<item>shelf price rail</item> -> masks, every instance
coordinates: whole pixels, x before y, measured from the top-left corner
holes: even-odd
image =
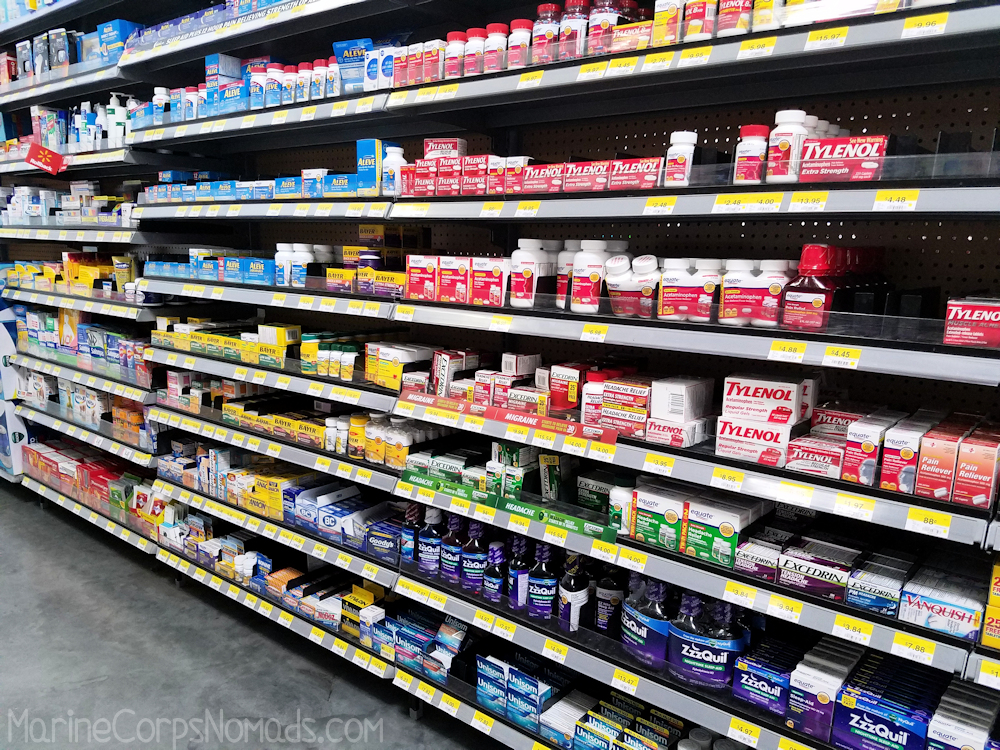
[[[15,413],[30,421],[41,424],[68,435],[114,455],[148,468],[155,468],[158,461],[155,457],[132,446],[122,444],[110,436],[102,434],[94,428],[69,422],[63,418],[54,416],[27,404],[19,404],[15,409]]]
[[[3,298],[17,301],[82,311],[100,315],[105,315],[129,319],[138,322],[151,322],[155,320],[157,311],[164,308],[147,308],[115,301],[106,301],[102,299],[90,299],[72,295],[6,288],[2,291]]]
[[[67,378],[76,383],[124,397],[141,403],[148,404],[155,402],[156,394],[152,392],[125,382],[107,378],[90,372],[79,370],[54,362],[20,353],[10,356],[9,360],[10,364],[25,367],[57,377]]]

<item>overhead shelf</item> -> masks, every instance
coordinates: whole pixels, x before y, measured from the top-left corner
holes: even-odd
[[[144,355],[145,360],[225,378],[247,381],[257,384],[323,399],[354,405],[382,412],[390,412],[397,402],[394,396],[362,390],[300,376],[204,357],[194,356],[148,346]]]
[[[639,572],[656,579],[675,583],[693,591],[793,622],[818,632],[852,640],[877,650],[896,654],[947,672],[963,674],[972,644],[960,644],[957,639],[938,638],[937,633],[900,622],[896,628],[888,618],[872,618],[865,611],[831,603],[827,605],[798,598],[794,590],[760,582],[750,578],[734,579],[732,572],[722,567],[698,566],[681,554],[675,558],[658,555],[653,547],[630,546],[629,540],[621,539],[619,544],[612,544],[581,534],[550,526],[543,522],[463,500],[399,480],[394,492],[396,496],[459,514],[622,567]]]
[[[17,80],[0,88],[0,105],[5,111],[26,108],[30,105],[81,97],[94,92],[111,89],[127,81],[116,64],[100,65],[96,62],[77,64],[65,69],[52,71],[37,78],[33,76],[29,78]]]
[[[262,434],[248,433],[233,429],[229,425],[216,424],[182,412],[175,412],[161,406],[150,410],[149,419],[213,440],[287,461],[297,465],[334,475],[343,479],[360,483],[385,492],[392,492],[398,478],[394,475],[370,469],[364,466],[341,461],[334,454],[329,456],[290,445]]]
[[[180,169],[228,170],[230,165],[222,160],[200,157],[159,153],[155,151],[133,149],[130,145],[115,149],[107,149],[83,154],[67,155],[68,164],[65,171],[72,172],[85,171],[90,174],[108,177],[151,174],[165,168]],[[46,172],[21,160],[9,160],[0,163],[0,174],[9,173],[30,173],[35,176],[50,176]]]
[[[67,22],[73,21],[93,12],[103,11],[111,14],[113,7],[122,4],[125,0],[61,0],[56,3],[43,5],[39,9],[15,19],[0,24],[0,44],[7,45],[33,36],[39,32],[54,28]]]
[[[25,476],[21,482],[23,486],[56,504],[72,512],[96,526],[121,539],[148,554],[153,554],[158,549],[155,543],[147,539],[137,532],[127,529],[114,521],[84,505],[29,477]]]
[[[985,653],[979,650],[975,650],[970,654],[964,678],[993,689],[1000,690],[1000,653]]]
[[[153,485],[155,490],[216,517],[227,520],[254,533],[259,534],[365,578],[388,588],[394,586],[397,576],[395,570],[362,557],[358,552],[345,546],[339,546],[331,542],[322,542],[304,535],[301,529],[287,526],[276,520],[263,518],[243,511],[224,502],[200,495],[157,478]]]
[[[10,364],[25,367],[57,377],[69,379],[73,382],[120,396],[146,404],[151,404],[155,402],[156,394],[121,380],[113,379],[94,373],[76,369],[56,362],[19,353],[9,357]]]
[[[305,220],[310,219],[327,221],[369,219],[389,220],[392,206],[390,202],[350,201],[319,201],[286,200],[273,202],[213,203],[208,202],[180,204],[153,204],[138,206],[131,211],[134,219],[186,219],[260,221],[269,220]]]
[[[756,465],[733,461],[720,461],[711,455],[699,456],[690,451],[672,451],[653,444],[641,447],[630,444],[606,444],[579,438],[572,438],[539,429],[421,405],[401,399],[394,408],[395,414],[460,429],[495,438],[520,442],[550,450],[566,453],[706,487],[712,487],[837,515],[971,545],[982,545],[986,537],[989,521],[985,515],[952,512],[953,505],[927,503],[923,505],[908,501],[906,496],[888,500],[883,493],[871,493],[866,486],[846,483],[817,484],[806,474],[776,470],[773,474],[755,470]]]
[[[162,307],[151,308],[100,299],[91,299],[70,295],[6,288],[2,294],[3,298],[17,301],[89,312],[94,314],[125,318],[139,322],[153,322],[156,318],[157,312],[162,311]],[[4,236],[0,231],[0,237]]]
[[[63,409],[54,409],[59,415],[24,404],[19,404],[15,409],[15,413],[30,421],[41,424],[124,459],[148,468],[156,468],[157,458],[133,446],[120,443],[115,437],[112,430],[104,426],[98,428],[79,424],[67,419]]]
[[[164,547],[155,547],[156,559],[265,617],[278,623],[292,632],[313,642],[354,663],[363,663],[367,670],[384,679],[391,679],[394,675],[395,668],[361,648],[346,641],[338,635],[290,612],[280,606],[254,594],[242,586],[220,577],[212,572]]]

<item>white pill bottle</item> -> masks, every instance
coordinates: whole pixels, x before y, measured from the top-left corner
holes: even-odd
[[[742,259],[729,259],[726,264],[726,273],[723,278],[719,314],[719,323],[734,326],[750,326],[754,305],[754,261]]]
[[[383,196],[390,197],[399,197],[402,191],[401,168],[408,164],[403,154],[403,148],[398,146],[386,146],[386,155],[382,162],[382,180],[381,187]]]
[[[670,137],[670,146],[667,152],[664,175],[664,187],[685,187],[689,185],[694,154],[698,139],[697,133],[690,131],[674,131]]]
[[[291,243],[277,243],[275,257],[275,281],[277,286],[290,286],[291,282],[291,269],[293,253],[293,247]]]
[[[780,314],[780,305],[784,287],[792,278],[789,272],[789,262],[785,260],[763,260],[760,265],[761,272],[755,279],[759,300],[755,307],[751,317],[751,325],[755,327],[778,327]]]
[[[775,126],[769,137],[766,182],[770,184],[779,184],[798,183],[803,143],[808,133],[805,124],[807,113],[801,110],[784,110],[776,113]]]
[[[531,308],[536,306],[536,292],[539,279],[548,271],[548,254],[543,248],[543,241],[535,239],[518,239],[518,249],[511,254],[511,290],[509,303],[511,307],[520,308]]]
[[[697,288],[697,297],[694,312],[687,317],[690,322],[701,322],[706,323],[712,321],[713,307],[718,297],[718,292],[721,285],[723,262],[718,259],[697,259],[695,263],[694,284]]]
[[[701,289],[692,271],[692,261],[688,258],[665,258],[660,279],[660,289],[658,315],[658,319],[679,322],[687,321],[690,315],[695,312],[698,295]]]
[[[606,241],[584,240],[581,244],[581,250],[574,256],[570,310],[575,313],[596,314],[599,310],[605,275],[605,264],[609,258]]]
[[[635,317],[637,313],[638,286],[635,281],[632,269],[632,264],[627,256],[623,254],[611,258],[605,263],[606,282],[613,314],[618,317]]]
[[[633,282],[637,288],[635,311],[636,316],[643,319],[653,319],[660,280],[659,266],[657,258],[652,255],[642,255],[632,260]]]

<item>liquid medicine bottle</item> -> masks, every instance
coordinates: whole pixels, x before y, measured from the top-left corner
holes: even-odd
[[[535,562],[528,575],[527,606],[529,618],[545,620],[551,619],[556,599],[558,584],[557,572],[551,562],[551,547],[548,543],[539,542],[536,547]]]
[[[423,574],[431,578],[437,578],[440,570],[441,552],[441,546],[444,529],[442,523],[442,512],[439,508],[427,507],[425,514],[425,524],[418,533],[417,548],[418,570]]]
[[[636,258],[632,261],[633,283],[637,288],[637,293],[635,307],[635,313],[637,317],[645,319],[652,319],[654,315],[660,279],[659,267],[657,258],[652,255],[644,255]]]
[[[463,75],[468,77],[484,73],[484,64],[485,44],[488,34],[487,29],[481,28],[471,28],[466,31],[467,39],[464,52]]]
[[[504,594],[507,575],[505,568],[504,542],[492,542],[489,546],[487,566],[483,573],[483,581],[482,592],[484,599],[493,603],[499,604]]]
[[[595,630],[606,637],[616,640],[620,639],[621,625],[621,612],[625,597],[627,581],[624,575],[625,571],[614,565],[608,564],[603,567],[601,575],[597,582],[595,593]]]
[[[798,276],[784,287],[782,325],[787,329],[821,331],[827,327],[830,312],[833,308],[835,291],[841,286],[837,274],[837,255],[836,248],[829,245],[811,244],[803,247],[798,270]]]
[[[777,112],[775,120],[776,124],[769,137],[766,182],[769,184],[798,183],[803,142],[808,132],[804,124],[807,114],[801,110],[784,110]]]
[[[537,13],[538,17],[533,26],[531,60],[533,65],[542,65],[558,61],[560,17],[562,7],[555,3],[547,3],[538,6]]]
[[[526,67],[531,62],[531,44],[534,22],[527,19],[516,19],[511,22],[511,32],[508,39],[507,56],[507,69],[514,69]]]
[[[668,586],[663,582],[651,579],[646,587],[645,598],[638,610],[626,604],[622,617],[622,641],[625,648],[637,661],[655,669],[662,669],[666,663],[668,639],[671,626],[665,604]]]
[[[757,295],[760,301],[755,306],[752,314],[751,325],[755,327],[777,327],[779,323],[780,306],[784,289],[790,280],[788,269],[788,261],[782,260],[766,260],[761,262],[761,272],[756,278]]]
[[[683,34],[683,41],[688,42],[710,40],[714,34],[717,11],[717,0],[685,0],[684,9]]]
[[[580,240],[565,240],[565,250],[558,253],[556,263],[556,306],[560,309],[565,309],[567,299],[571,294],[573,259],[580,248]]]
[[[563,60],[580,58],[586,55],[589,18],[589,0],[570,0],[567,4],[560,23],[559,50],[559,59]]]
[[[634,281],[631,263],[626,255],[619,255],[609,259],[605,264],[606,282],[613,314],[619,317],[636,317],[638,286]]]
[[[488,550],[482,539],[484,528],[483,523],[478,521],[470,521],[468,532],[469,540],[462,549],[461,566],[461,586],[463,590],[468,591],[475,595],[480,595],[483,585],[484,573],[488,563]]]
[[[449,514],[447,522],[448,532],[441,541],[440,577],[446,582],[457,586],[461,580],[461,564],[463,547],[468,543],[469,538],[462,529],[463,525],[462,515],[454,514]]]
[[[583,240],[581,244],[581,251],[574,256],[570,306],[571,311],[577,313],[596,314],[599,310],[605,274],[605,264],[609,257],[606,242],[601,241]]]
[[[658,313],[658,319],[679,322],[687,321],[696,310],[698,296],[701,290],[697,280],[691,271],[692,263],[690,258],[665,258],[660,279],[660,289]]]
[[[507,577],[508,605],[512,610],[522,610],[527,607],[528,595],[528,578],[530,567],[526,558],[528,545],[525,537],[516,537],[512,543],[511,560],[508,566]]]
[[[491,72],[501,71],[507,68],[507,49],[509,29],[507,25],[502,23],[487,24],[487,37],[484,44],[484,72]]]
[[[693,313],[689,315],[688,320],[692,322],[712,322],[712,309],[718,298],[718,293],[722,278],[721,273],[722,261],[718,259],[696,259],[695,264],[695,272],[693,276],[695,284],[698,288],[695,308]]]
[[[568,554],[566,558],[564,574],[558,586],[558,613],[560,630],[571,632],[579,631],[581,618],[586,625],[588,620],[587,615],[589,611],[590,593],[589,576],[583,569],[581,554]]]
[[[588,28],[587,51],[589,55],[596,55],[607,54],[611,52],[613,32],[619,22],[622,11],[620,0],[596,0],[589,16]]]
[[[402,567],[411,569],[417,565],[417,536],[422,525],[423,506],[417,503],[410,503],[407,507],[400,534],[400,561]]]
[[[518,244],[518,249],[511,254],[511,283],[510,306],[520,308],[530,308],[536,306],[536,293],[539,281],[544,276],[551,273],[548,262],[549,256],[543,248],[542,240],[526,239],[519,239]]]
[[[689,131],[674,131],[670,137],[670,146],[667,152],[664,176],[664,186],[669,187],[685,187],[689,185],[694,153],[698,138],[697,133]]]
[[[747,34],[750,30],[752,11],[752,0],[719,0],[718,7],[718,13],[716,21],[716,35],[721,38]]]
[[[464,62],[466,43],[468,38],[465,32],[457,31],[448,33],[444,64],[444,79],[450,79],[462,77]]]
[[[753,300],[754,264],[753,260],[731,259],[726,262],[726,273],[723,278],[719,314],[719,323],[727,325],[740,326],[749,326],[751,322],[754,304]]]
[[[736,148],[735,153],[736,158],[734,176],[734,184],[743,185],[758,185],[763,182],[765,169],[767,161],[769,129],[767,125],[747,125],[740,128],[740,141]]]

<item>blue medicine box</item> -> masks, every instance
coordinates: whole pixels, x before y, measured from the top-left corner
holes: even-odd
[[[301,177],[281,177],[274,180],[274,199],[282,198],[287,199],[300,199],[302,196],[302,181]]]
[[[213,198],[213,194],[212,189],[213,183],[205,181],[196,183],[196,201],[211,201]]]
[[[269,286],[275,284],[275,263],[273,259],[269,259],[245,257],[240,259],[243,278],[242,283],[250,284],[265,285]]]
[[[229,283],[243,283],[243,259],[238,257],[226,257],[222,260],[224,265],[223,272],[223,281]]]
[[[98,30],[100,34],[100,44],[102,60],[106,63],[117,63],[124,51],[125,43],[132,32],[142,28],[141,24],[119,19],[101,23]]]
[[[325,175],[323,182],[323,197],[328,198],[339,198],[350,197],[352,198],[357,196],[357,175],[353,174],[336,174],[334,175]]]
[[[224,180],[211,183],[211,191],[212,199],[217,201],[230,200],[234,200],[236,193],[236,182],[233,180]]]

